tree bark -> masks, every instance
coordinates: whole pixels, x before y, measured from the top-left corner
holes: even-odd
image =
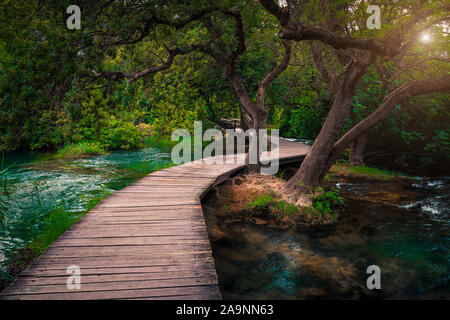
[[[354,141],[351,146],[351,149],[349,157],[349,164],[352,166],[364,165],[364,154],[366,143],[367,136],[367,132],[365,132]]]
[[[343,75],[344,78],[336,90],[334,101],[326,120],[318,136],[315,141],[309,154],[305,158],[296,174],[287,182],[287,189],[296,189],[299,183],[310,186],[316,186],[320,184],[321,180],[321,174],[331,152],[334,143],[338,137],[344,123],[346,117],[350,116],[353,97],[356,92],[357,86],[360,80],[365,73],[374,56],[370,55],[361,63],[354,61],[347,68]]]

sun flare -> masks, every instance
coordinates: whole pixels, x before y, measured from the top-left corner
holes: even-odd
[[[431,41],[431,37],[430,34],[426,33],[422,35],[421,38],[422,42],[429,42]]]

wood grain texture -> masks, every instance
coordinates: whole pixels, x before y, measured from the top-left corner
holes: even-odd
[[[59,238],[29,267],[17,276],[15,281],[0,294],[0,299],[40,300],[119,299],[187,299],[191,300],[214,299],[221,299],[211,248],[205,224],[200,200],[212,187],[223,182],[246,165],[236,163],[228,164],[206,164],[201,159],[193,162],[157,171],[108,197],[101,202]],[[280,163],[301,161],[311,148],[307,145],[281,140],[279,151]],[[66,282],[70,274],[66,274],[67,266],[78,265],[81,270],[81,289],[67,289]],[[214,157],[216,161],[224,157]],[[234,155],[231,160],[237,159]]]

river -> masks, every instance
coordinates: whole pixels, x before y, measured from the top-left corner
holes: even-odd
[[[208,201],[215,201],[215,195],[205,201],[205,215],[214,215],[220,219],[207,219],[209,233],[217,234],[214,228],[220,230],[220,237],[212,242],[213,254],[216,265],[221,291],[225,299],[436,299],[450,299],[450,239],[449,235],[450,219],[450,178],[445,178],[395,181],[362,180],[356,181],[341,180],[337,185],[346,200],[345,207],[339,210],[340,217],[335,225],[291,231],[281,230],[270,221],[249,222],[247,218],[240,221],[235,215],[228,219],[223,213],[217,213]],[[381,290],[368,290],[366,283],[368,277],[367,266],[378,265],[381,272]]]
[[[0,229],[0,266],[4,269],[10,255],[27,244],[33,237],[40,234],[45,226],[44,222],[50,211],[59,206],[63,206],[65,211],[76,217],[84,213],[90,202],[124,187],[152,172],[170,163],[170,154],[155,148],[147,148],[134,151],[113,152],[103,156],[75,159],[52,159],[52,155],[24,152],[6,153],[4,167],[8,167],[7,175],[8,179],[8,185],[11,189],[9,204],[3,213],[3,220]]]

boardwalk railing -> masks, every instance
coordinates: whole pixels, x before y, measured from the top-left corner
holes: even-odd
[[[0,299],[217,299],[221,298],[215,268],[200,201],[211,187],[221,183],[245,166],[241,164],[221,164],[207,165],[198,160],[193,162],[157,171],[108,197],[100,203],[52,244],[31,266],[19,274],[15,281],[0,294]],[[281,140],[279,154],[281,163],[300,161],[309,151],[310,147],[302,144]],[[80,270],[79,287],[75,286],[78,275],[71,273],[74,268]]]

